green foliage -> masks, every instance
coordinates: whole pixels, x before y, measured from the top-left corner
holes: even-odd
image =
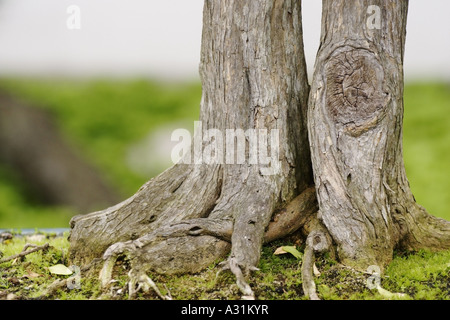
[[[74,212],[66,208],[42,206],[34,198],[25,196],[29,194],[26,186],[15,173],[0,163],[0,228],[41,228],[64,227],[68,227],[68,223]]]
[[[118,81],[100,80],[85,82],[45,80],[2,79],[0,83],[1,87],[15,94],[32,105],[49,110],[56,119],[60,129],[71,145],[75,146],[88,160],[96,166],[104,177],[122,194],[124,199],[132,195],[143,184],[152,177],[163,171],[167,167],[157,167],[147,176],[140,175],[130,169],[126,162],[126,154],[130,145],[142,139],[152,130],[171,122],[184,121],[189,124],[198,119],[201,88],[198,83],[188,84],[159,84],[148,80]],[[68,227],[68,223],[73,212],[63,208],[46,207],[31,201],[25,184],[18,176],[0,164],[0,228]]]
[[[199,84],[160,84],[146,80],[120,81],[98,80],[85,82],[67,81],[59,81],[13,80],[1,80],[0,86],[16,94],[26,100],[32,105],[50,110],[56,118],[62,131],[70,142],[78,148],[82,150],[86,158],[96,164],[117,188],[127,195],[134,193],[149,177],[142,177],[128,169],[125,164],[126,151],[130,144],[139,140],[146,136],[149,131],[169,122],[188,119],[193,121],[198,119],[201,88]],[[154,176],[160,172],[153,172]]]
[[[418,203],[424,206],[431,214],[450,220],[450,111],[450,83],[417,83],[405,85],[404,98],[405,109],[404,120],[404,158],[407,175],[413,192]]]

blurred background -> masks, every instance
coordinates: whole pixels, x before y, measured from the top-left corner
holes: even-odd
[[[70,0],[0,0],[0,229],[17,228],[65,228],[73,215],[105,208],[129,197],[145,182],[171,165],[170,155],[173,144],[170,140],[171,131],[178,128],[192,129],[194,120],[198,119],[201,91],[198,69],[200,54],[203,0]],[[450,2],[443,0],[410,1],[405,59],[405,83],[404,158],[410,184],[417,201],[435,215],[450,220],[450,31]],[[320,38],[321,0],[303,0],[303,22],[305,49],[308,71],[311,76]]]

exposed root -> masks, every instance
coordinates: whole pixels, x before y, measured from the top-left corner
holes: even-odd
[[[218,166],[199,166],[175,165],[147,183],[134,195],[128,199],[112,207],[101,211],[74,217],[70,223],[72,229],[69,238],[71,243],[70,250],[70,259],[76,264],[81,265],[102,255],[106,249],[115,243],[138,239],[162,227],[187,220],[207,217],[216,204],[222,188],[222,169]]]
[[[253,291],[250,286],[245,279],[244,273],[248,275],[252,271],[259,271],[259,269],[255,267],[249,267],[247,270],[240,266],[235,258],[231,258],[221,263],[222,268],[217,272],[216,277],[223,271],[229,270],[235,275],[236,279],[236,283],[243,295],[242,298],[244,300],[255,300],[255,295]],[[243,274],[242,269],[245,269]]]
[[[112,256],[106,260],[100,272],[99,278],[100,278],[102,288],[106,288],[110,283],[112,279],[112,274],[115,263],[117,259],[117,256]]]
[[[129,299],[133,299],[139,291],[148,292],[152,288],[159,297],[163,300],[172,300],[170,293],[170,291],[168,295],[163,295],[160,291],[156,284],[154,283],[152,279],[145,274],[141,273],[136,273],[132,268],[128,274],[130,280],[128,284],[129,294]]]
[[[170,293],[167,295],[162,294],[157,286],[149,276],[142,272],[132,268],[128,274],[129,280],[128,285],[129,295],[129,299],[133,299],[139,291],[148,292],[150,288],[154,290],[157,295],[163,300],[172,300]],[[120,254],[124,252],[128,247],[128,250],[132,247],[126,244],[125,244],[118,244],[109,251],[105,258],[105,262],[99,276],[101,283],[102,288],[107,288],[112,281],[112,274],[115,263]]]
[[[55,280],[44,292],[39,298],[42,299],[52,295],[57,292],[57,290],[61,289],[67,286],[67,283],[68,279],[57,279],[59,280]]]
[[[445,220],[431,215],[422,207],[415,203],[407,210],[399,206],[396,207],[398,212],[394,214],[394,218],[400,230],[401,240],[400,238],[399,246],[407,251],[425,249],[436,251],[437,250],[445,250],[450,249],[450,221]]]
[[[253,291],[250,287],[250,285],[246,282],[240,266],[239,266],[237,262],[234,258],[230,258],[228,262],[229,262],[229,266],[231,271],[236,277],[236,282],[238,287],[241,291],[243,293],[243,297],[241,297],[245,300],[254,300],[255,296]]]
[[[233,228],[233,222],[229,219],[198,218],[200,219],[191,219],[186,221],[182,221],[178,223],[172,224],[157,231],[160,236],[168,238],[169,237],[196,236],[206,235],[213,236],[226,241],[231,241],[231,237]]]
[[[103,288],[107,287],[112,279],[114,265],[119,257],[125,256],[130,263],[131,267],[130,275],[133,275],[134,279],[130,279],[130,293],[135,292],[140,283],[141,289],[153,286],[145,274],[151,272],[170,274],[199,272],[218,259],[223,258],[230,252],[230,243],[233,235],[236,230],[232,219],[226,218],[220,219],[211,217],[205,218],[195,218],[165,225],[136,239],[116,243],[109,246],[103,254],[103,266],[99,275]],[[229,259],[222,263],[222,270],[230,270],[236,277],[236,282],[243,295],[242,299],[254,299],[255,295],[245,279],[251,271],[258,270],[255,265],[258,261],[260,247],[256,244],[279,238],[295,231],[304,224],[309,224],[314,220],[316,205],[314,188],[309,188],[296,198],[285,208],[275,214],[273,219],[268,226],[264,236],[258,236],[259,232],[264,234],[263,221],[249,221],[250,230],[239,230],[240,234],[245,234],[245,239],[251,239],[247,248],[235,250],[237,256],[232,254]],[[252,255],[246,254],[248,247],[254,249]]]
[[[316,286],[313,277],[314,253],[312,247],[308,245],[306,245],[302,263],[302,284],[305,295],[309,297],[311,301],[312,300],[320,300],[316,292]]]
[[[331,243],[330,239],[327,235],[326,230],[322,228],[323,229],[317,229],[311,232],[308,236],[306,241],[306,245],[302,265],[302,280],[304,293],[312,300],[321,300],[318,296],[316,291],[316,287],[313,276],[313,272],[315,256],[315,253],[318,253],[326,251],[330,248]]]
[[[280,239],[296,231],[305,225],[313,216],[315,219],[318,209],[318,205],[316,199],[316,194],[315,187],[310,187],[305,190],[295,198],[284,208],[274,214],[272,220],[269,224],[264,236],[264,242],[268,243],[277,239]]]

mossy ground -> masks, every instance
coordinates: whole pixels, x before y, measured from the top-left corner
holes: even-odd
[[[72,277],[50,274],[49,267],[58,264],[69,265],[67,257],[69,244],[66,237],[56,237],[49,234],[38,237],[30,238],[16,236],[0,244],[0,252],[4,258],[21,252],[26,243],[34,243],[38,245],[50,243],[48,250],[36,252],[0,265],[0,299],[40,299],[81,300],[94,299],[123,300],[128,299],[127,277],[128,265],[127,260],[121,260],[116,264],[113,275],[114,281],[107,290],[102,290],[95,274],[86,277],[82,272],[78,288],[69,289],[67,285],[50,292],[47,290],[54,281]],[[395,254],[394,259],[380,279],[382,288],[391,292],[407,294],[400,299],[423,300],[450,300],[450,251],[433,253],[426,250],[409,254]],[[249,280],[258,300],[307,300],[303,293],[301,276],[301,261],[290,254],[274,255],[275,248],[287,244],[283,242],[275,242],[263,248],[261,261],[259,266],[260,270],[252,274]],[[241,298],[232,273],[224,272],[217,275],[218,267],[213,265],[203,272],[195,275],[170,276],[158,275],[150,275],[163,294],[170,293],[174,300],[235,300]],[[341,266],[325,254],[317,259],[316,265],[321,274],[315,278],[319,297],[325,300],[377,300],[386,298],[375,289],[371,290],[367,285],[370,275]],[[139,293],[136,299],[160,299],[155,293],[151,291],[147,293]],[[302,251],[301,244],[297,248]]]

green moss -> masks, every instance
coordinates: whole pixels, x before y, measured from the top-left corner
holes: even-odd
[[[69,289],[65,285],[50,295],[45,295],[47,289],[54,281],[70,277],[51,274],[48,270],[49,267],[59,263],[68,265],[67,254],[69,244],[66,237],[46,237],[32,242],[38,245],[50,242],[49,250],[32,253],[21,259],[0,264],[0,298],[5,298],[8,293],[13,293],[20,299],[34,299],[39,298],[68,300],[87,299],[128,299],[128,275],[129,266],[127,260],[120,260],[115,266],[113,274],[114,281],[107,290],[102,290],[96,274],[89,276],[82,274],[80,288]],[[435,300],[450,300],[450,250],[441,252],[422,251],[406,255],[396,255],[380,279],[382,288],[393,293],[404,293],[408,296],[390,298],[394,299]],[[290,254],[274,255],[275,249],[287,243],[275,242],[263,248],[258,271],[253,273],[248,280],[258,299],[265,300],[304,300],[301,277],[301,261]],[[163,294],[171,294],[174,299],[185,300],[231,300],[240,299],[240,293],[235,283],[235,278],[228,270],[217,275],[218,268],[217,264],[213,264],[200,274],[174,276],[149,274]],[[370,275],[341,266],[324,255],[317,258],[316,264],[321,274],[315,278],[319,297],[328,300],[379,300],[388,298],[374,289],[368,289],[367,282]],[[25,244],[32,240],[22,237],[15,237],[0,244],[0,252],[6,257],[21,252]],[[148,293],[139,293],[136,299],[160,299],[151,289]]]
[[[386,270],[386,282],[385,280],[386,289],[393,291],[398,290],[406,293],[416,299],[446,299],[450,299],[450,251],[444,251],[436,253],[429,251],[422,250],[414,254],[396,257]]]

